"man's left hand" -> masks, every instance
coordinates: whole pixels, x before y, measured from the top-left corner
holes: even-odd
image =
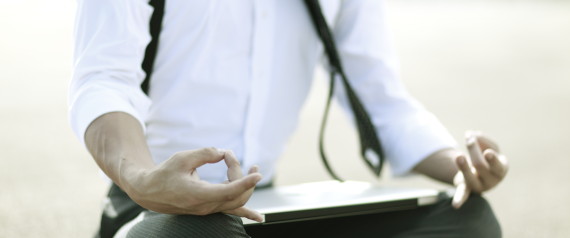
[[[487,137],[478,132],[467,132],[466,136],[468,155],[460,155],[456,157],[455,162],[460,171],[455,175],[453,183],[456,187],[456,191],[452,201],[453,208],[459,209],[466,201],[471,193],[481,193],[489,190],[502,181],[506,174],[508,169],[508,165],[506,157],[500,153],[497,144]]]

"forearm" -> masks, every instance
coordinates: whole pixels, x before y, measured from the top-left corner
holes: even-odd
[[[229,152],[212,148],[206,148],[175,153],[169,160],[159,165],[155,166],[149,151],[141,125],[136,119],[127,113],[119,112],[112,112],[99,117],[91,123],[85,134],[85,139],[87,147],[100,168],[138,204],[148,209],[163,213],[204,215],[219,212],[225,212],[259,221],[263,218],[258,213],[243,207],[251,195],[256,184],[262,178],[255,168],[246,176],[242,175],[238,160]],[[195,169],[207,163],[216,163],[224,159],[228,167],[228,176],[232,179],[231,183],[214,185],[201,181]]]
[[[143,170],[154,167],[154,163],[150,154],[141,125],[136,119],[127,113],[119,112],[112,112],[103,115],[92,122],[85,133],[85,140],[86,146],[100,168],[118,185],[125,190],[131,189],[133,183]]]
[[[413,171],[423,174],[436,180],[450,184],[453,184],[453,180],[458,171],[457,167],[455,164],[455,158],[462,153],[459,150],[450,148],[446,149],[440,150],[432,154],[427,157],[414,167]]]

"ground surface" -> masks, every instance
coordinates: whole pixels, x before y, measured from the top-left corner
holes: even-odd
[[[568,157],[570,149],[570,4],[560,1],[433,1],[389,0],[388,15],[402,63],[402,77],[411,92],[442,120],[462,145],[463,130],[480,129],[495,137],[510,158],[511,170],[505,182],[487,195],[503,225],[505,237],[570,237],[570,192],[568,188],[570,161]],[[73,15],[74,1],[0,1],[0,117],[0,237],[88,237],[95,231],[99,213],[100,202],[107,185],[100,179],[96,166],[73,136],[67,124],[66,109],[66,91],[71,69]],[[312,95],[302,115],[299,127],[282,159],[277,184],[288,184],[329,179],[318,160],[317,147],[317,130],[324,101],[325,84],[317,82]],[[335,109],[329,128],[327,142],[333,165],[346,178],[370,181],[393,185],[443,187],[419,177],[396,180],[385,176],[378,182],[357,161],[354,134],[340,110]]]

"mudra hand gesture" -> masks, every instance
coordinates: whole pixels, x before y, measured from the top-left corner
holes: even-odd
[[[468,151],[468,155],[461,155],[457,156],[455,161],[459,171],[455,176],[453,182],[457,189],[452,201],[452,205],[456,208],[460,208],[468,198],[471,193],[482,193],[491,189],[499,183],[505,176],[508,169],[508,165],[506,157],[499,152],[498,145],[480,132],[467,131],[466,136],[466,142]]]

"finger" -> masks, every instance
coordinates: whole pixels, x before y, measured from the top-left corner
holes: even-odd
[[[211,147],[209,148],[204,148],[196,150],[191,150],[179,152],[175,154],[172,158],[174,160],[178,163],[179,168],[182,168],[188,170],[192,170],[197,168],[205,164],[210,163],[216,163],[220,161],[224,158],[225,151]]]
[[[503,178],[506,173],[507,169],[506,159],[505,161],[501,161],[500,157],[497,153],[497,152],[491,149],[487,149],[484,153],[484,156],[487,161],[488,162],[491,173],[499,178]]]
[[[233,181],[237,180],[243,177],[243,176],[240,164],[233,152],[231,150],[227,150],[224,156],[224,161],[227,167],[228,167],[227,174],[228,179],[230,182]]]
[[[452,200],[452,205],[455,209],[459,209],[467,200],[470,194],[470,190],[468,188],[465,183],[461,183],[456,187],[456,191]]]
[[[258,173],[254,173],[246,176],[235,181],[233,181],[228,184],[206,184],[200,187],[197,192],[197,197],[202,200],[206,201],[210,201],[214,202],[219,201],[227,202],[240,199],[245,199],[240,197],[245,193],[248,192],[249,195],[244,198],[247,200],[252,192],[247,190],[253,189],[257,183],[261,180],[262,176]]]
[[[244,217],[258,222],[263,222],[263,216],[259,213],[246,207],[243,206],[236,209],[224,211],[223,213],[225,213],[235,215],[240,217]]]
[[[237,198],[233,200],[229,201],[220,201],[210,202],[209,204],[215,207],[215,212],[222,212],[234,210],[243,207],[247,202],[253,193],[253,189],[251,189],[241,195]]]
[[[468,135],[466,138],[466,142],[469,155],[469,156],[474,167],[479,170],[488,169],[488,164],[484,161],[482,151],[479,144],[477,140],[477,137],[473,135]]]
[[[469,189],[479,192],[481,192],[483,187],[480,180],[477,177],[472,170],[467,161],[467,160],[464,155],[461,155],[456,158],[456,163],[458,167],[462,173],[465,181],[465,183]]]
[[[466,134],[475,136],[481,147],[482,151],[484,151],[487,149],[492,149],[496,151],[499,151],[499,147],[497,143],[496,143],[489,137],[483,133],[479,131],[468,131]]]
[[[259,167],[256,165],[253,166],[249,169],[248,174],[257,173],[259,172]]]
[[[478,141],[474,136],[467,137],[467,145],[471,161],[473,166],[477,172],[477,176],[483,186],[482,186],[481,190],[476,189],[477,192],[481,192],[486,189],[488,189],[496,185],[499,181],[498,177],[491,173],[489,165],[485,159]]]
[[[241,202],[239,201],[247,201],[252,194],[254,189],[255,189],[255,186],[253,187],[247,191],[241,194],[238,198],[237,198],[233,200],[237,202],[235,203],[227,203],[219,205],[223,207],[221,207],[222,212],[224,207],[227,209],[228,208],[235,208],[237,203],[237,207],[242,206],[244,205],[239,203]],[[257,165],[253,165],[248,171],[248,175],[251,174],[258,173],[259,170]],[[226,181],[223,183],[227,184],[231,183],[231,181]],[[225,205],[227,206],[222,206]]]
[[[200,180],[200,177],[197,170],[194,169],[190,174],[192,179],[197,181]]]

